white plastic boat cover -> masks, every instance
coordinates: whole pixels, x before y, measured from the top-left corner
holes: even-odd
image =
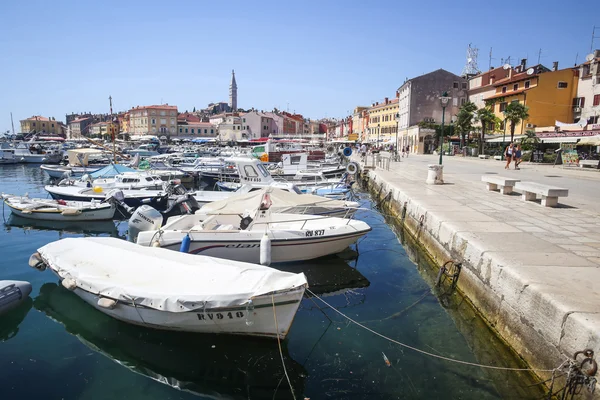
[[[280,214],[297,207],[313,207],[318,206],[332,208],[352,208],[360,206],[355,202],[330,199],[316,195],[292,193],[281,189],[270,187],[262,189],[247,193],[241,194],[236,193],[224,200],[212,202],[204,205],[195,213],[202,214],[220,213],[227,214],[241,214],[247,210],[254,210],[258,207],[264,194],[269,192],[272,203],[271,209],[275,210]]]
[[[244,306],[254,297],[277,291],[293,289],[308,284],[303,273],[294,274],[258,265],[184,253],[152,247],[144,247],[118,238],[66,238],[46,245],[38,250],[44,261],[63,278],[72,278],[78,287],[94,294],[128,302],[135,300],[135,304],[159,310],[173,312],[183,312],[221,307]]]

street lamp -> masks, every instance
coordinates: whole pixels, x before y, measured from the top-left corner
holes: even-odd
[[[443,111],[441,129],[440,153],[439,160],[439,165],[442,165],[443,146],[444,136],[444,131],[445,113],[445,109],[450,101],[451,97],[448,97],[448,93],[447,92],[443,92],[441,97],[440,98],[440,103],[442,107]]]
[[[507,112],[503,111],[504,116],[504,120],[503,125],[504,125],[503,134],[503,139],[502,146],[504,149],[505,145],[506,127],[506,113]],[[502,151],[501,156],[501,160],[504,160],[504,151]]]
[[[398,154],[398,140],[399,122],[400,120],[399,113],[396,113],[396,116],[395,120],[397,123],[396,131],[395,146],[395,151],[396,157]],[[398,157],[395,158],[399,161],[400,161],[400,158]]]
[[[380,124],[378,124],[377,127],[377,142],[376,146],[379,150],[379,144],[380,138],[379,140],[380,134]]]

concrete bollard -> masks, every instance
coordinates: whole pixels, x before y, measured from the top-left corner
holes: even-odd
[[[428,174],[426,182],[426,184],[430,185],[437,184],[444,184],[443,177],[443,165],[433,164],[429,164],[428,167]]]

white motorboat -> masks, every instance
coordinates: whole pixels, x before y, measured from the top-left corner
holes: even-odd
[[[0,165],[7,164],[14,164],[18,162],[14,154],[14,149],[9,146],[8,142],[4,142],[0,143]]]
[[[345,249],[371,230],[368,224],[362,221],[332,217],[294,214],[270,213],[271,201],[269,192],[267,188],[267,192],[263,195],[259,206],[253,211],[239,214],[239,206],[235,206],[230,210],[225,207],[210,215],[196,214],[171,217],[162,228],[153,224],[151,230],[138,229],[137,243],[143,246],[158,246],[172,250],[180,250],[184,241],[189,241],[188,252],[233,260],[258,263],[301,261],[338,253]],[[261,253],[271,255],[265,260],[261,260]],[[246,203],[246,209],[254,206]],[[135,224],[130,220],[130,227]]]
[[[112,317],[133,324],[158,329],[208,333],[220,333],[255,336],[284,338],[289,330],[308,283],[303,273],[293,274],[266,267],[206,257],[199,257],[177,252],[169,252],[155,248],[146,248],[117,238],[68,238],[46,244],[30,257],[29,265],[39,270],[51,269],[59,278],[65,288],[71,290],[91,306]]]
[[[113,219],[116,209],[114,202],[99,202],[95,200],[90,202],[86,202],[55,200],[36,198],[31,198],[24,196],[15,196],[5,194],[1,195],[5,203],[11,210],[13,214],[26,218],[38,220],[59,221],[88,221],[109,220]]]
[[[108,156],[106,151],[97,149],[85,148],[81,149],[71,149],[67,151],[68,165],[54,165],[44,164],[39,167],[48,174],[52,178],[62,178],[66,174],[70,176],[76,176],[97,171],[106,166]]]
[[[197,214],[212,214],[219,213],[221,209],[242,214],[248,209],[248,204],[258,204],[265,193],[269,192],[272,203],[270,210],[273,213],[281,213],[315,215],[324,216],[332,216],[344,218],[352,218],[355,212],[361,206],[358,202],[343,200],[338,200],[307,194],[297,194],[296,192],[275,187],[247,191],[245,192],[233,193],[233,195],[223,200],[213,202],[203,205]]]
[[[46,142],[28,141],[30,142],[20,142],[15,145],[14,150],[14,155],[17,162],[26,163],[35,163],[58,164],[62,159],[62,155],[60,150],[54,146],[50,145]]]
[[[100,186],[89,187],[73,186],[61,186],[47,185],[43,188],[55,199],[59,199],[77,201],[103,200],[110,188],[105,189]],[[152,199],[164,196],[167,192],[168,183],[165,182],[162,190],[131,189],[118,189],[123,192],[124,199],[124,203],[131,207],[136,208],[143,204],[149,204]],[[232,195],[232,193],[225,192],[199,191],[190,193],[200,205],[224,199]]]

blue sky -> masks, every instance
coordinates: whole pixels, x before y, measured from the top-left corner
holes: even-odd
[[[7,0],[0,7],[0,133],[10,129],[10,111],[14,116],[17,132],[20,119],[39,114],[63,120],[65,113],[83,111],[108,112],[108,96],[113,96],[114,110],[126,110],[133,106],[163,103],[175,104],[182,111],[203,107],[210,102],[227,100],[231,69],[235,69],[238,86],[238,105],[243,108],[271,109],[275,107],[297,112],[312,118],[344,116],[357,105],[366,105],[392,95],[405,79],[440,68],[459,74],[464,66],[467,44],[472,43],[480,49],[479,69],[488,69],[490,46],[494,49],[492,65],[499,66],[501,58],[529,58],[528,64],[537,64],[538,52],[542,48],[541,62],[549,66],[557,60],[563,68],[582,61],[590,51],[592,27],[600,24],[596,1],[580,0],[575,7],[564,1],[518,2],[351,1],[304,0],[295,2],[243,1],[25,1]],[[594,46],[600,49],[600,37]]]

